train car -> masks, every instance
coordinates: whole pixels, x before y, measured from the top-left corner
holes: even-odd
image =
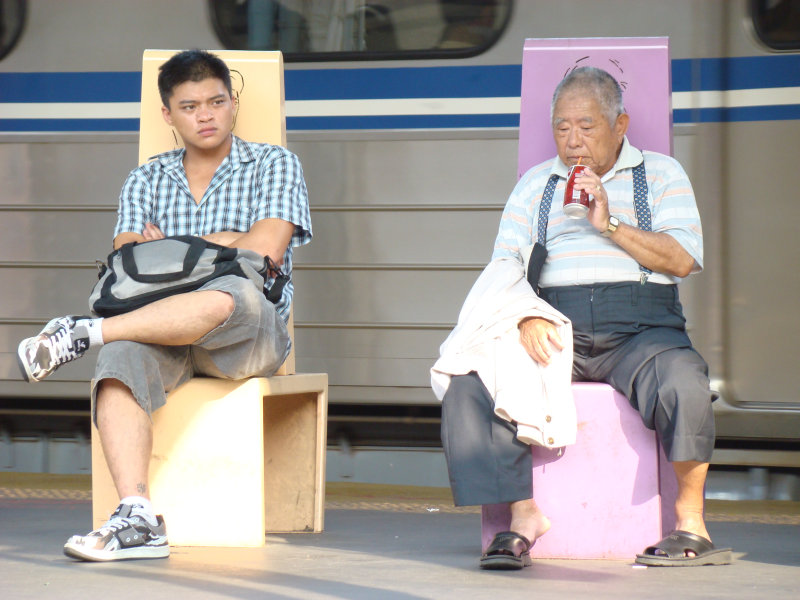
[[[95,261],[109,254],[120,183],[136,164],[141,55],[144,48],[277,49],[284,53],[288,147],[300,156],[308,183],[315,237],[310,246],[296,250],[294,315],[298,370],[330,373],[331,439],[356,444],[437,445],[438,405],[429,388],[429,371],[470,287],[489,258],[504,203],[516,180],[522,45],[526,38],[669,36],[673,94],[674,152],[693,182],[705,228],[705,271],[680,285],[692,339],[709,364],[713,381],[723,396],[715,405],[720,454],[733,463],[796,466],[800,403],[792,351],[800,334],[797,312],[800,204],[795,179],[796,141],[800,136],[800,4],[797,0],[377,0],[173,0],[169,2],[110,0],[0,0],[0,417],[8,430],[35,412],[36,418],[87,410],[92,359],[70,363],[45,382],[25,385],[18,374],[15,353],[19,340],[35,333],[51,316],[86,312],[86,297],[96,277]]]

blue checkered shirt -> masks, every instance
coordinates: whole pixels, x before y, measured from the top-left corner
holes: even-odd
[[[201,236],[223,231],[247,232],[256,221],[268,218],[281,219],[295,224],[293,236],[284,256],[282,270],[291,277],[292,267],[292,247],[306,244],[311,240],[312,232],[306,187],[299,159],[283,147],[247,142],[234,136],[230,153],[217,169],[199,205],[195,201],[190,191],[183,164],[184,148],[160,154],[131,172],[122,188],[114,237],[124,232],[142,233],[147,222],[157,225],[166,236],[179,235]],[[284,319],[288,319],[293,291],[292,281],[285,286],[281,300],[275,307]],[[268,288],[273,284],[271,279],[264,286]]]

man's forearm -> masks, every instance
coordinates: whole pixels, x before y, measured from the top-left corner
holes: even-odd
[[[201,236],[205,241],[229,247],[234,247],[237,241],[245,235],[245,233],[233,231],[221,231]]]
[[[655,272],[680,277],[686,277],[692,272],[695,262],[689,253],[671,236],[665,233],[647,232],[626,224],[621,224],[609,238],[626,251],[643,266]]]
[[[135,242],[140,243],[146,241],[144,235],[132,232],[123,232],[116,236],[113,241],[113,248],[116,250],[125,244]]]

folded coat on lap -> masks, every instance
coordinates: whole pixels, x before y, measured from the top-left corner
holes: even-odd
[[[489,263],[478,278],[469,293],[460,312],[457,324],[440,348],[440,357],[431,369],[431,384],[436,397],[441,400],[449,385],[451,376],[476,372],[495,401],[495,413],[501,418],[517,424],[517,438],[526,443],[555,448],[575,443],[577,426],[575,408],[571,388],[571,377],[573,350],[571,321],[537,296],[526,280],[524,263],[510,258],[498,258]],[[564,346],[563,350],[554,352],[549,366],[541,366],[529,356],[519,340],[518,324],[524,317],[543,317],[555,324]]]

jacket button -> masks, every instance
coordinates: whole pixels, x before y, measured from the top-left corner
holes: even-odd
[[[548,445],[552,445],[554,444],[554,440],[551,436],[547,441],[548,441]]]
[[[547,415],[545,419],[547,423],[551,422],[552,418],[550,415]]]

